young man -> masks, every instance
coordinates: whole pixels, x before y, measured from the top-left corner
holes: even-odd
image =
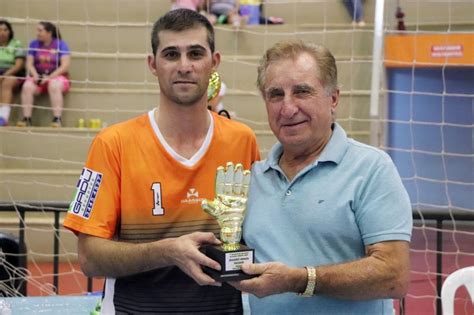
[[[267,160],[255,163],[253,167],[245,222],[243,228],[244,238],[248,246],[254,248],[257,264],[242,265],[243,271],[259,276],[233,285],[260,298],[250,296],[250,308],[254,314],[393,314],[392,298],[400,298],[406,294],[409,281],[409,244],[412,226],[411,205],[395,166],[387,154],[377,149],[348,138],[344,130],[335,120],[339,96],[336,62],[333,56],[325,47],[294,41],[277,43],[265,53],[258,71],[258,84],[266,105],[270,127],[279,141],[269,153]]]
[[[220,232],[217,223],[200,208],[201,200],[214,198],[214,181],[216,168],[229,162],[241,163],[247,168],[259,158],[255,136],[248,127],[207,111],[207,89],[210,75],[219,66],[220,54],[214,51],[214,30],[205,17],[191,10],[179,9],[171,11],[159,19],[154,25],[151,38],[153,55],[148,57],[149,69],[159,79],[160,99],[157,108],[137,118],[109,127],[99,134],[92,144],[86,164],[77,186],[78,191],[63,225],[79,234],[78,250],[81,266],[87,276],[107,276],[102,309],[103,313],[216,313],[237,314],[242,312],[241,298],[238,291],[226,284],[221,285],[202,272],[201,266],[219,269],[219,264],[199,252],[200,245],[220,243],[213,234]]]

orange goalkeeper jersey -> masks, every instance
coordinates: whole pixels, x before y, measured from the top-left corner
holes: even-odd
[[[212,113],[212,124],[202,147],[193,158],[186,160],[175,153],[166,143],[159,131],[152,111],[137,118],[114,125],[102,131],[92,143],[86,163],[77,185],[77,190],[63,225],[73,231],[104,238],[130,242],[146,242],[179,236],[197,231],[210,231],[218,235],[219,228],[215,220],[203,211],[200,206],[202,199],[214,199],[214,187],[215,173],[218,166],[224,166],[227,162],[242,163],[246,169],[250,169],[251,164],[259,158],[255,135],[247,126]],[[232,288],[199,287],[175,266],[118,279],[107,279],[104,303],[113,303],[114,312],[142,312],[175,309],[185,312],[201,310],[207,312],[219,307],[232,309],[232,303],[239,303]],[[202,304],[202,299],[209,300],[209,304]],[[190,297],[183,300],[183,292]],[[165,296],[161,301],[157,296]]]

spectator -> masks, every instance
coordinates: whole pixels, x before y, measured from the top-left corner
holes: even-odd
[[[216,72],[214,72],[211,77],[208,88],[208,109],[217,113],[230,119],[236,117],[235,112],[229,112],[224,108],[223,99],[226,94],[227,90],[227,86],[220,78],[219,74]]]
[[[242,26],[241,25],[246,23],[246,19],[239,15],[240,0],[209,0],[209,12],[211,16],[214,16],[218,24],[230,24],[236,27]]]
[[[212,25],[216,24],[216,17],[212,14],[207,13],[204,9],[206,8],[205,1],[208,1],[206,0],[172,0],[172,6],[171,10],[179,9],[181,8],[188,9],[199,12],[207,18]]]
[[[241,0],[240,3],[240,14],[245,15],[245,10],[250,15],[248,19],[248,24],[260,24],[264,25],[273,24],[284,24],[284,20],[280,17],[270,16],[267,17],[265,14],[265,0],[258,1],[254,0],[249,0],[245,1]]]
[[[211,106],[211,109],[216,112],[219,113],[219,111],[220,111],[224,109],[223,98],[226,94],[227,90],[227,86],[226,85],[222,80],[221,85],[219,91],[219,93],[213,98],[209,100],[209,106]]]
[[[221,80],[220,75],[215,71],[211,76],[209,83],[208,89],[207,94],[208,92],[208,108],[213,111],[217,113],[224,110],[223,99],[227,91],[227,87],[225,83]]]
[[[284,24],[284,19],[280,17],[272,16],[266,17],[262,15],[260,15],[259,20],[259,24],[264,25],[268,25],[268,24],[272,25],[277,24]]]
[[[208,108],[213,111],[214,111],[220,115],[224,116],[230,119],[232,118],[236,118],[236,113],[232,111],[230,112],[228,111],[224,108],[223,99],[226,94],[227,88],[226,84],[222,81],[221,86],[218,95],[212,99],[208,101],[209,105]]]
[[[335,120],[340,91],[338,87],[336,62],[332,54],[325,47],[296,41],[276,43],[265,53],[258,69],[257,83],[265,102],[270,127],[278,140],[269,153],[266,161],[258,162],[253,165],[245,222],[243,227],[244,239],[248,246],[255,249],[256,264],[243,264],[242,271],[259,276],[233,285],[256,296],[250,296],[250,306],[252,314],[393,314],[393,298],[402,298],[406,293],[409,282],[409,244],[412,227],[412,217],[410,201],[394,164],[386,153],[347,137],[346,132]]]
[[[67,44],[62,39],[58,28],[53,23],[42,21],[37,25],[37,39],[32,41],[29,46],[26,64],[28,76],[23,86],[21,95],[23,115],[23,119],[16,124],[20,127],[32,125],[33,100],[35,95],[47,92],[49,94],[54,117],[50,127],[61,127],[61,117],[63,105],[63,93],[66,93],[70,88],[70,82],[68,72],[70,64],[70,52]]]
[[[1,95],[0,114],[0,126],[7,126],[10,115],[13,89],[19,86],[24,75],[24,66],[25,52],[20,41],[14,38],[14,32],[10,23],[5,20],[0,20],[0,91]]]
[[[352,24],[361,27],[365,26],[364,15],[363,0],[343,0],[344,5],[345,5],[350,16],[352,20]]]
[[[219,270],[221,266],[198,250],[203,244],[219,244],[214,232],[219,232],[219,224],[201,209],[202,199],[214,199],[214,180],[217,167],[231,161],[249,167],[259,156],[255,135],[249,127],[222,117],[207,110],[207,91],[211,74],[216,71],[220,61],[220,53],[215,50],[213,27],[205,17],[193,10],[177,9],[167,13],[154,24],[151,35],[152,55],[148,56],[149,69],[159,82],[159,104],[152,110],[128,121],[108,127],[98,134],[91,146],[86,164],[78,183],[78,190],[63,224],[78,234],[78,254],[82,269],[88,276],[107,276],[102,307],[103,314],[197,314],[242,314],[241,293],[227,284],[221,285],[203,272],[202,265]]]
[[[172,0],[172,10],[178,9],[181,8],[189,9],[195,11],[199,11],[202,9],[203,1],[205,0]]]

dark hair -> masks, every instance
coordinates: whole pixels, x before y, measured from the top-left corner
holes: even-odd
[[[1,19],[0,21],[0,25],[4,25],[8,28],[9,32],[9,41],[11,41],[14,37],[14,33],[13,29],[11,25],[7,20]]]
[[[213,53],[215,49],[214,29],[206,17],[199,13],[188,9],[177,9],[168,12],[156,21],[153,26],[151,36],[151,43],[153,54],[155,56],[159,44],[159,38],[158,36],[159,32],[167,30],[170,31],[174,31],[178,32],[194,28],[201,26],[206,28],[207,34],[207,39],[211,52]]]
[[[47,32],[51,33],[53,38],[61,40],[62,39],[61,36],[59,29],[53,23],[45,21],[40,21],[39,24],[42,25]]]

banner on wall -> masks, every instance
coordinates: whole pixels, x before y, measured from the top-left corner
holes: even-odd
[[[474,66],[474,33],[472,34],[424,34],[402,35],[387,35],[385,38],[385,67],[420,67],[455,66]]]

